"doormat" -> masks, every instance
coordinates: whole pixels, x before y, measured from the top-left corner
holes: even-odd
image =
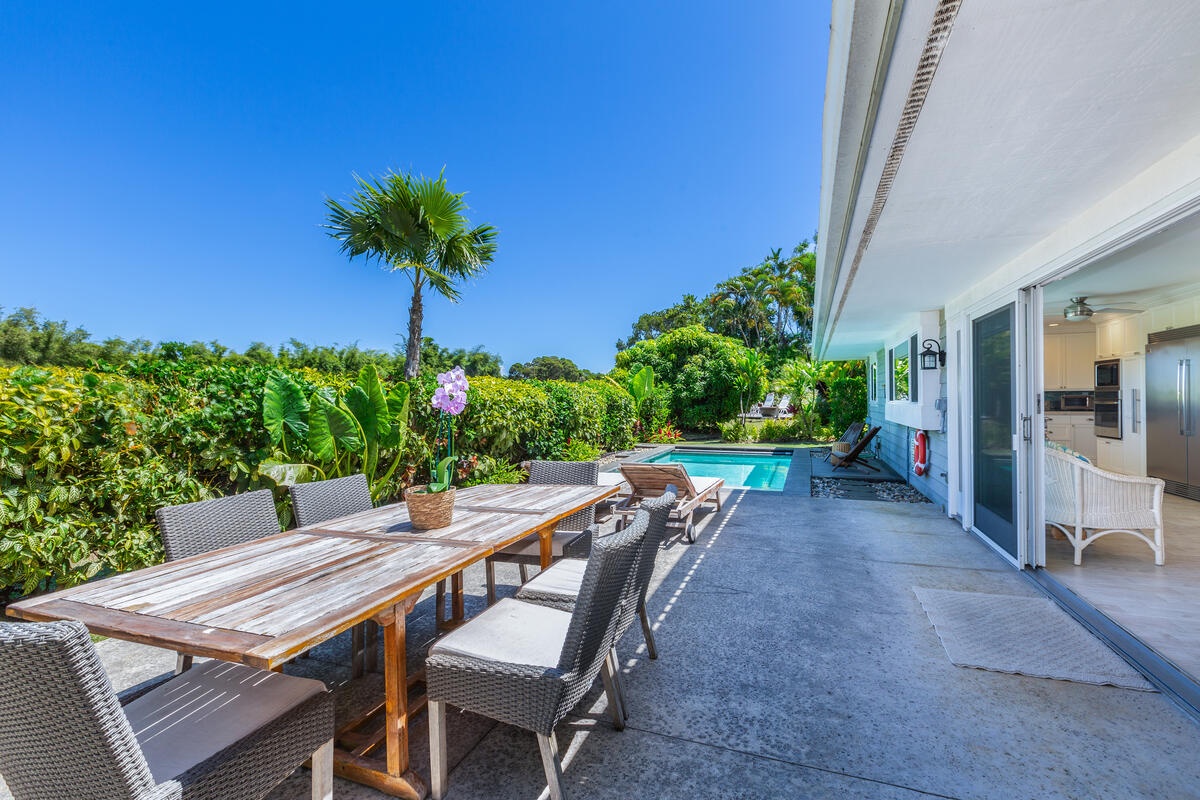
[[[914,591],[934,627],[949,658],[956,666],[1152,692],[1158,691],[1139,673],[1050,599],[953,591],[914,587]]]

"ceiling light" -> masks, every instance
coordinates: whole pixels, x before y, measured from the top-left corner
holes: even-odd
[[[1064,308],[1064,317],[1067,321],[1072,322],[1086,321],[1092,317],[1094,313],[1093,309],[1086,304],[1087,296],[1071,297],[1071,303]]]
[[[1056,327],[1060,325],[1060,323],[1054,322],[1048,324],[1049,327]]]

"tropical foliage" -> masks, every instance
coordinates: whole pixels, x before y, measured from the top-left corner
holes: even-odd
[[[638,342],[656,338],[677,329],[698,325],[708,331],[736,339],[746,347],[761,352],[772,369],[790,358],[807,355],[811,337],[812,310],[816,259],[810,242],[803,241],[786,257],[780,249],[774,249],[758,264],[744,268],[736,275],[717,284],[711,293],[699,301],[695,295],[686,294],[680,303],[667,309],[644,314],[635,322],[630,338],[616,343],[619,351],[632,347]]]
[[[669,332],[655,339],[643,340],[617,354],[615,375],[622,377],[636,374],[646,366],[652,369],[656,384],[665,384],[670,387],[669,407],[671,418],[682,427],[695,430],[715,430],[718,423],[735,417],[739,412],[739,396],[737,388],[738,363],[748,350],[735,340],[709,332],[698,326],[690,326]],[[765,383],[757,377],[749,390],[757,395]]]
[[[595,377],[592,373],[582,369],[569,359],[557,356],[539,356],[526,363],[515,363],[510,366],[508,376],[515,379],[560,380],[576,382],[587,380]]]

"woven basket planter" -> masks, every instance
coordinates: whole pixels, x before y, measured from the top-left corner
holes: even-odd
[[[450,525],[452,521],[456,487],[451,486],[445,492],[425,493],[426,485],[408,487],[404,492],[404,496],[413,529],[425,530],[441,528]]]
[[[847,455],[853,449],[854,445],[846,442],[834,442],[831,447],[831,462],[834,466],[841,464],[843,457]]]

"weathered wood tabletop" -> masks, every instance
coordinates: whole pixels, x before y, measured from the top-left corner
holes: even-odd
[[[549,542],[556,522],[615,493],[616,486],[517,485],[473,487],[457,491],[453,524],[434,531],[414,531],[402,503],[339,519],[10,604],[8,614],[32,621],[71,619],[83,622],[95,633],[274,670],[299,654],[367,619],[377,620],[384,633],[384,695],[375,711],[383,711],[383,724],[375,736],[349,732],[379,714],[366,714],[339,729],[355,745],[337,750],[334,767],[339,774],[401,797],[423,798],[426,785],[409,767],[407,724],[410,709],[404,647],[404,617],[425,589],[533,532],[541,536],[543,564],[549,564]]]

